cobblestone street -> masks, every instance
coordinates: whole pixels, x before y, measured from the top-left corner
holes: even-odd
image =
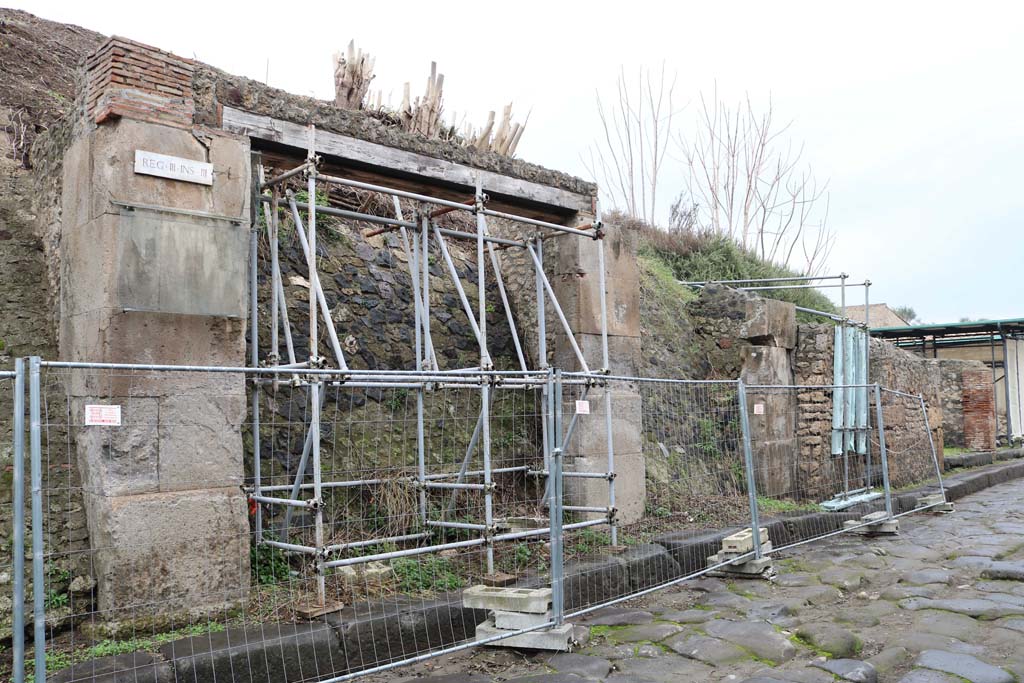
[[[1007,683],[1024,679],[1024,479],[994,487],[958,501],[955,514],[905,516],[899,537],[842,536],[793,550],[777,558],[778,576],[774,582],[701,579],[593,614],[585,623],[592,627],[589,641],[572,654],[528,654],[500,648],[484,648],[399,670],[375,680],[412,680],[429,675],[434,683],[481,683],[499,681],[548,683],[678,681],[732,681],[752,683],[822,683],[834,680],[913,683]]]

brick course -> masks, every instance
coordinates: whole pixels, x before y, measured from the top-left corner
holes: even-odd
[[[191,128],[195,111],[192,86],[194,65],[192,61],[134,41],[115,36],[110,38],[86,59],[86,113],[97,125],[117,116],[184,128]]]
[[[996,446],[996,431],[994,405],[994,394],[991,373],[987,368],[965,368],[962,373],[963,434],[965,447],[971,451],[983,451],[994,450]]]

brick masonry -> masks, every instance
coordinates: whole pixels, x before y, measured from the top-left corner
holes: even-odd
[[[185,128],[191,128],[195,111],[192,85],[194,66],[192,61],[134,41],[115,36],[108,39],[86,61],[86,112],[95,123],[100,124],[110,119],[125,116],[139,120]]]
[[[963,441],[966,448],[971,451],[979,451],[994,450],[996,446],[996,432],[993,385],[990,370],[984,367],[964,368],[961,374],[961,387],[963,422]]]

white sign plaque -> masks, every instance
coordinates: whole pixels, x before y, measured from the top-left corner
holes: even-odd
[[[178,157],[140,150],[135,150],[135,173],[155,176],[212,186],[213,180],[213,167],[211,163],[186,159]]]
[[[590,415],[590,402],[587,400],[576,400],[575,403],[576,414],[583,415]]]
[[[121,405],[114,405],[88,404],[85,407],[85,426],[121,426]]]
[[[754,403],[754,415],[765,415],[765,404],[761,403]]]

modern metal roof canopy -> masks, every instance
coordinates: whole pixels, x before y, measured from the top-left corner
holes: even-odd
[[[1024,318],[989,320],[952,323],[914,325],[894,327],[872,328],[871,332],[873,336],[889,339],[895,339],[931,337],[970,336],[997,334],[1024,334]]]

